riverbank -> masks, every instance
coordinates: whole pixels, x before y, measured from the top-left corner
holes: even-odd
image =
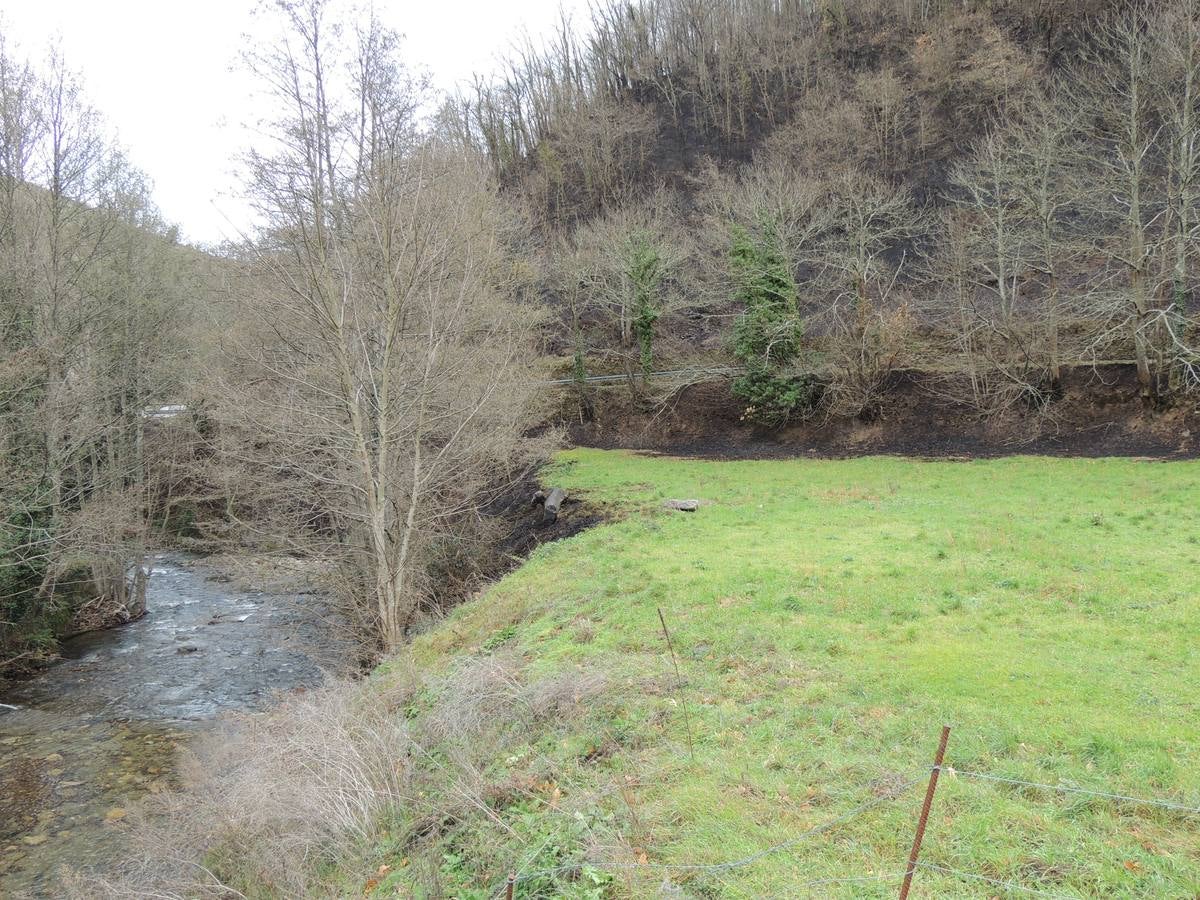
[[[173,787],[177,754],[224,712],[264,708],[276,695],[320,684],[325,670],[346,656],[322,621],[329,611],[295,579],[265,578],[262,566],[246,562],[240,575],[232,560],[209,561],[182,553],[156,554],[148,586],[146,616],[121,628],[84,634],[63,643],[63,658],[25,681],[10,685],[0,707],[0,895],[57,896],[57,870],[64,865],[79,869],[102,868],[124,855],[128,811],[141,797]]]
[[[632,401],[625,385],[608,386],[592,395],[594,419],[580,422],[574,396],[565,396],[561,423],[576,446],[651,451],[677,456],[721,459],[847,458],[882,454],[929,458],[997,458],[1021,454],[1070,457],[1135,457],[1183,459],[1200,457],[1200,407],[1186,398],[1172,408],[1148,408],[1138,396],[1136,374],[1130,366],[1114,365],[1075,368],[1065,372],[1059,395],[1043,409],[1018,405],[987,415],[953,399],[962,396],[962,385],[937,374],[910,372],[894,375],[874,415],[869,418],[818,414],[777,429],[761,428],[745,418],[744,404],[732,395],[728,378],[688,383],[658,405]]]

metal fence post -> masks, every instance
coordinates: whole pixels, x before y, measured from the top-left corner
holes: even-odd
[[[942,765],[950,731],[950,726],[943,726],[933,768],[932,768],[912,847],[910,853],[908,865],[899,895],[899,900],[906,900],[916,868],[928,818]]]

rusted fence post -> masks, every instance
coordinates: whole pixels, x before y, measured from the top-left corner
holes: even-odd
[[[510,872],[507,879],[505,895],[506,900],[513,900],[516,880],[516,876],[515,872]]]
[[[950,731],[950,726],[943,726],[933,768],[932,768],[912,847],[910,853],[908,865],[899,895],[899,900],[904,900],[908,897],[913,877],[916,869],[920,851],[932,803],[943,761]]]

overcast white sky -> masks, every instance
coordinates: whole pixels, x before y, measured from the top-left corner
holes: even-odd
[[[90,101],[106,115],[135,164],[152,176],[157,202],[168,219],[180,225],[187,240],[213,243],[232,236],[246,221],[234,176],[235,156],[251,138],[242,126],[254,117],[248,101],[253,85],[234,65],[247,33],[262,32],[252,15],[255,0],[0,0],[0,25],[7,40],[28,56],[41,57],[51,40],[59,37],[70,65],[82,73]],[[586,0],[375,0],[376,8],[388,22],[406,35],[406,52],[411,63],[429,70],[438,88],[447,89],[477,71],[492,71],[498,56],[526,31],[539,37],[556,23],[561,6],[582,26]]]

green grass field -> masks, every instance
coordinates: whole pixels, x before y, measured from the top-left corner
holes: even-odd
[[[469,660],[508,655],[528,683],[602,675],[605,684],[571,714],[493,734],[495,753],[482,755],[484,780],[520,788],[498,792],[488,814],[447,827],[441,838],[440,878],[450,896],[487,896],[510,866],[521,871],[518,896],[652,896],[665,876],[654,864],[718,864],[794,839],[796,844],[738,868],[670,871],[671,879],[690,897],[891,897],[902,872],[940,726],[952,725],[947,763],[952,769],[1200,805],[1200,463],[1024,458],[963,463],[874,458],[833,461],[709,462],[577,449],[561,455],[542,479],[611,512],[611,522],[538,551],[526,564],[418,640],[412,657],[424,672],[444,672]],[[925,862],[1056,896],[1200,897],[1200,815],[984,781],[946,772],[937,795],[922,856]],[[1018,897],[1028,892],[923,868],[913,897]],[[921,783],[822,834],[799,835],[911,780]],[[678,687],[659,625],[660,606],[671,630],[684,682]],[[660,502],[669,497],[706,500],[696,514],[666,512]],[[590,860],[618,860],[624,869],[593,865],[541,876],[535,872]],[[404,882],[398,870],[382,887]]]

